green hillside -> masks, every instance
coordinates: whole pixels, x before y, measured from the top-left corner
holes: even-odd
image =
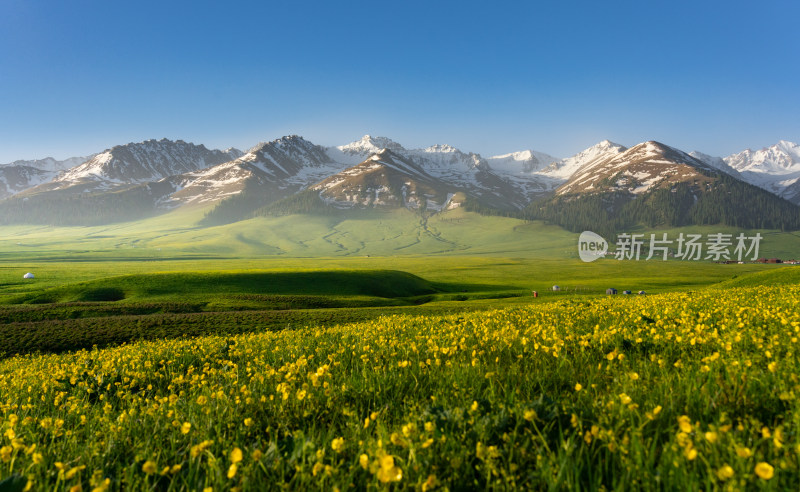
[[[111,277],[46,289],[12,298],[6,301],[13,304],[95,301],[145,300],[184,299],[208,299],[226,295],[249,294],[263,295],[362,296],[386,298],[399,298],[417,296],[439,292],[439,288],[419,277],[403,272],[387,270],[369,270],[359,271],[331,270],[327,271],[243,272],[199,272],[139,274]]]
[[[660,189],[639,196],[626,192],[609,192],[551,197],[530,204],[521,215],[527,218],[559,225],[575,233],[588,229],[607,234],[641,225],[653,228],[699,225],[718,225],[754,229],[774,229],[789,231],[800,229],[800,207],[769,192],[731,177],[723,173],[717,173],[716,183],[707,187],[680,183],[669,189]],[[616,180],[608,179],[609,183]]]
[[[800,266],[785,266],[765,271],[757,272],[724,281],[716,285],[716,287],[724,288],[745,287],[783,285],[800,285]]]
[[[426,217],[408,210],[379,211],[367,210],[351,214],[321,215],[317,214],[266,216],[218,226],[201,227],[206,208],[178,209],[171,213],[143,220],[104,226],[78,227],[12,226],[0,227],[0,261],[108,259],[157,260],[198,258],[323,257],[493,255],[542,259],[577,258],[577,234],[544,222],[483,215],[458,209]],[[762,256],[789,258],[800,257],[800,233],[760,230],[763,237]],[[706,233],[739,231],[733,227],[707,226],[650,229],[638,225],[624,231],[638,233],[696,231]],[[613,236],[605,235],[613,243]]]

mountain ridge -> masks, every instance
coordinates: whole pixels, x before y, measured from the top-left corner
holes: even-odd
[[[800,149],[787,140],[761,151],[746,151],[722,159],[698,152],[687,153],[651,140],[629,148],[604,140],[564,160],[531,149],[487,157],[442,143],[412,150],[389,138],[368,135],[347,144],[333,147],[321,147],[295,134],[252,146],[246,153],[232,148],[222,151],[191,143],[163,139],[118,145],[94,155],[78,165],[58,172],[17,165],[0,167],[0,212],[7,212],[4,222],[24,223],[26,216],[8,218],[8,212],[26,209],[14,201],[25,200],[28,209],[37,209],[37,221],[45,220],[47,208],[67,207],[78,215],[72,221],[80,223],[82,197],[92,197],[89,207],[126,197],[133,209],[156,213],[184,206],[226,206],[230,220],[239,220],[259,208],[307,190],[318,192],[322,201],[338,207],[400,207],[430,211],[470,203],[512,214],[550,196],[589,194],[603,182],[604,191],[636,196],[671,187],[688,179],[698,182],[715,181],[708,174],[723,173],[735,180],[752,184],[753,174],[762,179],[759,187],[800,204]],[[103,220],[115,220],[113,215],[91,213]],[[617,177],[616,166],[626,167],[627,171]],[[609,188],[607,183],[616,175],[615,187]],[[773,179],[767,185],[764,176]]]

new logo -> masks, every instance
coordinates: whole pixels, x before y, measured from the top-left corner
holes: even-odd
[[[608,244],[606,240],[597,234],[590,231],[585,231],[580,234],[578,247],[581,260],[585,262],[591,262],[601,257],[604,257],[608,249]]]

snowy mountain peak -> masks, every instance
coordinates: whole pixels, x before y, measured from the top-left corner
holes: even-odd
[[[566,195],[602,193],[622,193],[636,195],[647,193],[655,189],[669,189],[679,183],[691,183],[694,187],[698,183],[714,181],[722,174],[715,168],[684,152],[656,141],[648,141],[636,145],[626,150],[617,149],[617,153],[607,153],[587,162],[574,172],[567,182],[556,190],[556,195]]]
[[[800,171],[800,146],[792,142],[781,140],[775,145],[756,151],[748,149],[742,152],[724,158],[725,162],[735,169],[741,172],[748,171],[758,173],[781,174],[792,174]]]
[[[327,168],[335,161],[326,153],[326,149],[310,142],[302,137],[295,135],[290,135],[268,142],[258,144],[236,161],[251,163],[256,166],[262,171],[278,179],[288,179],[303,173],[306,168]]]
[[[296,135],[289,135],[267,142],[263,141],[258,143],[257,145],[248,150],[248,153],[254,153],[262,151],[268,147],[278,149],[309,148],[315,146],[312,143],[300,136]]]
[[[547,154],[531,150],[526,150],[490,157],[488,161],[491,168],[499,172],[511,174],[528,174],[541,171],[552,164],[556,163],[561,160]]]
[[[790,141],[782,140],[775,145],[755,151],[749,149],[723,158],[726,164],[740,173],[740,177],[744,180],[796,203],[800,203],[800,146]]]
[[[614,157],[628,150],[623,146],[612,142],[608,140],[604,140],[584,150],[573,156],[554,163],[544,169],[543,174],[562,180],[566,180],[583,168]]]
[[[620,148],[625,149],[625,147],[621,145],[611,141],[607,139],[605,139],[586,150],[594,149],[601,150],[607,150],[618,149]]]
[[[454,147],[447,144],[437,144],[426,148],[422,150],[428,153],[450,153],[461,152],[460,150]]]
[[[337,147],[342,151],[361,152],[367,151],[371,153],[379,151],[381,149],[386,148],[397,151],[405,150],[401,145],[386,137],[374,137],[368,134],[363,136],[360,140],[352,142],[349,144]]]
[[[366,135],[360,139],[348,144],[334,147],[330,147],[326,149],[329,160],[347,165],[355,165],[363,161],[373,154],[380,152],[384,147],[400,153],[405,152],[405,149],[399,144],[386,137],[374,137],[370,135]]]
[[[223,152],[231,156],[231,159],[237,159],[243,156],[244,152],[238,149],[233,147],[226,148]]]
[[[628,149],[627,152],[638,153],[642,152],[654,154],[662,154],[668,151],[673,148],[666,145],[656,141],[651,140],[636,145]]]

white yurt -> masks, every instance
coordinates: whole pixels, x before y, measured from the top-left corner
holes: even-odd
[[[34,279],[34,274],[30,272],[28,272],[22,277],[25,279]]]

